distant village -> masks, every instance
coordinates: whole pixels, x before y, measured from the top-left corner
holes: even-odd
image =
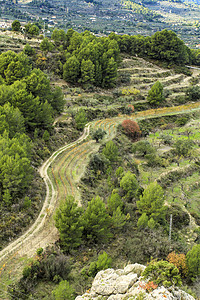
[[[0,21],[0,28],[3,29],[10,29],[11,27],[12,22],[10,21],[4,22],[6,21]]]

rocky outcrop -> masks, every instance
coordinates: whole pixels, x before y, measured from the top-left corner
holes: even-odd
[[[99,272],[94,279],[91,289],[81,296],[76,297],[76,300],[111,300],[146,299],[150,300],[153,299],[159,300],[163,299],[168,300],[195,300],[192,296],[181,290],[175,287],[172,287],[168,289],[162,286],[163,287],[152,288],[149,292],[146,288],[146,284],[147,282],[142,279],[141,274],[144,270],[145,266],[138,264],[127,265],[124,269],[117,269],[119,270],[110,269],[104,270]]]

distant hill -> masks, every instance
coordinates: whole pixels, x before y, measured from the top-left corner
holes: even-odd
[[[200,5],[200,0],[187,0],[183,2],[190,3],[192,3],[190,2]]]
[[[168,1],[156,0],[90,0],[83,1],[59,0],[5,0],[7,1],[0,0],[1,7],[0,12],[2,17],[8,19],[17,19],[21,21],[28,21],[37,22],[39,18],[43,28],[44,23],[49,26],[50,32],[56,27],[66,30],[72,28],[80,32],[87,30],[99,35],[109,35],[112,31],[121,35],[125,34],[132,35],[140,34],[146,36],[151,35],[158,31],[165,29],[170,29],[180,36],[183,41],[192,48],[196,48],[199,43],[200,35],[198,28],[200,27],[200,0],[172,0]]]

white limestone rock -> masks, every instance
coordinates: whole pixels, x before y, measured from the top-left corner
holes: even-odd
[[[115,285],[114,283],[115,291],[114,289],[114,294],[123,294],[127,292],[130,287],[132,287],[135,282],[136,282],[137,278],[137,274],[133,274],[129,273],[131,274],[119,276],[116,280]]]
[[[132,272],[133,273],[137,274],[139,277],[145,269],[146,267],[143,265],[136,263],[135,264],[131,264],[127,265],[124,269],[124,274],[128,274]]]

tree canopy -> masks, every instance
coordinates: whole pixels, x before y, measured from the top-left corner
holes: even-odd
[[[50,129],[53,122],[53,114],[59,112],[63,111],[64,101],[63,95],[59,87],[52,89],[50,86],[50,82],[47,76],[40,69],[33,69],[28,56],[22,52],[18,54],[12,51],[8,51],[0,54],[0,75],[2,79],[2,83],[0,85],[0,105],[5,105],[8,101],[14,108],[18,108],[24,118],[25,126],[28,131],[32,131],[37,127],[43,129]]]
[[[118,44],[115,40],[111,40],[108,38],[98,38],[93,35],[87,31],[80,33],[76,32],[71,29],[66,33],[62,30],[57,30],[57,29],[53,31],[52,37],[57,47],[62,46],[62,49],[65,50],[66,61],[63,66],[63,77],[67,82],[74,83],[79,82],[85,84],[92,84],[103,87],[108,88],[115,86],[117,75],[117,67],[119,60],[119,54],[120,52]]]
[[[165,29],[157,32],[150,37],[146,37],[139,35],[131,36],[125,35],[119,36],[112,33],[109,38],[117,41],[121,51],[134,55],[136,54],[142,57],[146,56],[147,57],[167,62],[170,65],[176,64],[177,65],[184,65],[197,58],[199,53],[194,53],[186,46],[182,40],[177,37],[176,33],[170,30]]]

